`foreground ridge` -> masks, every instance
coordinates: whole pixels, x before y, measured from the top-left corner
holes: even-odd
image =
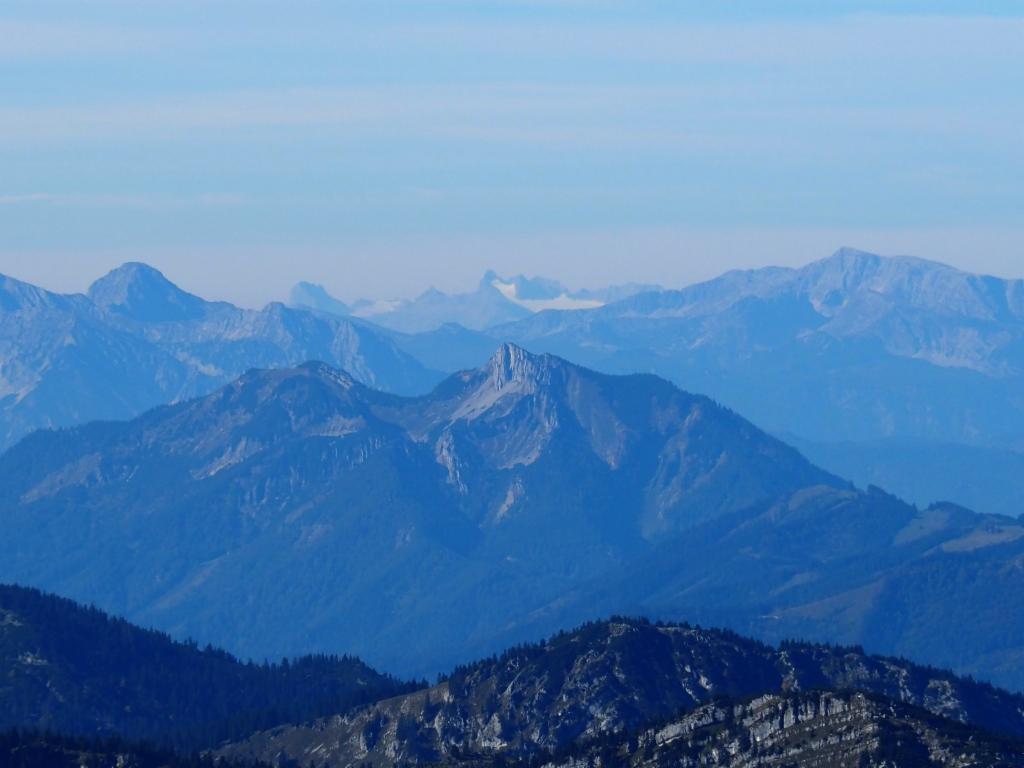
[[[617,618],[559,634],[545,642],[512,649],[497,657],[458,668],[436,686],[305,725],[276,728],[221,750],[218,754],[303,765],[311,759],[328,766],[397,766],[521,759],[536,764],[590,765],[596,755],[644,765],[699,764],[701,757],[736,742],[785,756],[797,742],[812,742],[803,766],[889,755],[898,741],[902,750],[957,754],[969,741],[976,755],[1020,754],[1024,725],[1024,697],[901,660],[866,655],[860,649],[796,643],[773,648],[726,631]],[[1005,735],[991,737],[979,728]]]
[[[859,692],[806,692],[761,696],[749,701],[724,700],[700,707],[688,714],[634,734],[615,734],[571,747],[552,757],[531,759],[528,764],[548,768],[580,768],[593,765],[639,768],[673,768],[709,765],[742,765],[847,768],[870,766],[1024,766],[1024,742],[982,732],[942,719],[923,709]]]

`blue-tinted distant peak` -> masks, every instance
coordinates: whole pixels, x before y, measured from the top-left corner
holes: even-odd
[[[829,258],[833,260],[859,262],[868,261],[877,262],[881,257],[878,255],[854,247],[846,246],[842,246],[835,251]]]
[[[881,255],[848,246],[843,246],[836,250],[832,255],[810,265],[812,267],[816,264],[824,265],[850,270],[873,270],[883,268],[910,268],[939,271],[951,273],[961,273],[961,270],[943,263],[914,256],[902,255]]]
[[[488,270],[482,279],[480,284],[481,288],[496,289],[512,301],[549,300],[557,298],[568,293],[567,288],[558,281],[538,276],[530,277],[520,274],[505,279],[492,270]]]
[[[331,295],[322,285],[303,281],[298,283],[292,288],[289,298],[289,304],[294,307],[306,308],[341,316],[347,316],[351,314],[351,307]]]
[[[44,307],[64,303],[67,299],[36,286],[5,275],[0,274],[0,311],[16,311],[24,309]]]
[[[165,277],[159,270],[141,262],[129,262],[113,270],[90,286],[88,296],[98,306],[138,321],[151,322],[177,321],[198,318],[203,314],[205,304],[204,300],[181,289]]]

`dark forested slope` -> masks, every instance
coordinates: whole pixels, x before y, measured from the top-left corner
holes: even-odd
[[[185,747],[206,746],[278,723],[294,722],[351,707],[411,689],[351,657],[312,656],[274,664],[243,663],[221,651],[173,641],[161,633],[139,628],[94,609],[82,607],[69,600],[14,586],[0,586],[0,728],[36,728],[77,735],[116,735]]]

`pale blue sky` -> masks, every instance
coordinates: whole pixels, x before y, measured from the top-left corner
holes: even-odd
[[[803,263],[845,245],[938,258],[972,270],[1024,276],[1024,2],[666,2],[574,0],[352,2],[171,0],[7,1],[0,7],[0,271],[62,290],[81,290],[96,275],[129,258],[149,261],[191,290],[254,305],[282,296],[296,279],[318,280],[343,297],[413,294],[431,284],[450,290],[471,286],[485,269],[546,274],[577,286],[632,279],[678,285],[736,266]]]

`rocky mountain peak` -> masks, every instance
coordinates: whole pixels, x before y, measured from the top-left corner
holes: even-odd
[[[291,307],[308,308],[340,316],[346,316],[351,314],[351,309],[348,305],[331,295],[323,285],[303,281],[296,284],[291,290],[289,297],[289,303]]]
[[[499,275],[493,270],[489,269],[484,274],[478,284],[478,289],[481,290],[493,288],[493,283],[497,280],[501,279]]]
[[[206,301],[181,289],[165,277],[159,270],[141,262],[127,262],[93,283],[88,290],[88,296],[96,305],[138,321],[155,322],[194,319],[202,315]]]
[[[503,343],[491,358],[487,365],[490,380],[498,391],[503,390],[511,386],[535,383],[541,376],[546,368],[550,366],[550,357],[546,355],[534,355],[518,345],[511,343]]]
[[[842,248],[830,257],[811,264],[798,271],[797,286],[807,295],[818,310],[827,316],[832,316],[842,307],[847,307],[845,324],[858,328],[869,326],[880,317],[896,312],[904,316],[910,313],[928,313],[930,326],[917,330],[917,336],[924,337],[945,334],[949,336],[969,334],[974,332],[940,327],[945,323],[966,321],[1017,325],[1024,316],[1024,304],[1019,299],[1024,293],[1024,280],[1006,280],[967,273],[948,265],[910,256],[880,256],[850,248]]]

